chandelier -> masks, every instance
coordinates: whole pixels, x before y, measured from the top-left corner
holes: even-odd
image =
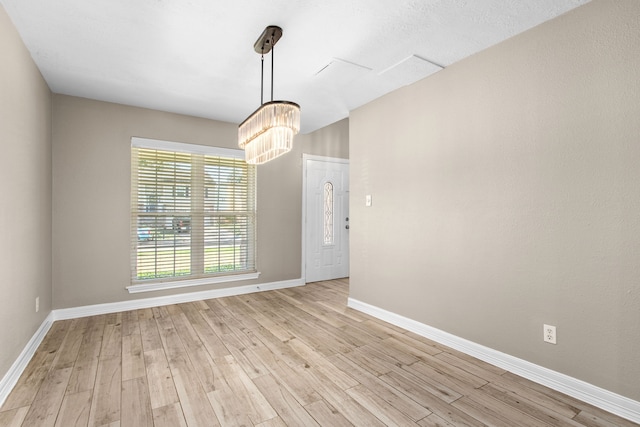
[[[254,45],[254,50],[261,55],[261,106],[240,124],[238,129],[239,147],[245,150],[245,161],[250,164],[263,164],[292,150],[293,136],[299,132],[300,124],[300,106],[294,102],[273,100],[273,75],[274,59],[273,48],[282,35],[282,28],[275,26],[267,26]],[[264,65],[264,55],[271,51],[271,101],[263,103]]]

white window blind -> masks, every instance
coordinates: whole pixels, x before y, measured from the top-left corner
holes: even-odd
[[[131,278],[132,284],[190,279],[255,272],[256,168],[243,161],[243,151],[133,138],[131,152],[132,165],[131,220]]]

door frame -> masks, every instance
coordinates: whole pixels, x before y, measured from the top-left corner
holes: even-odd
[[[340,158],[307,154],[303,153],[302,158],[302,222],[301,226],[302,230],[301,271],[301,277],[305,285],[306,283],[306,253],[307,213],[306,209],[307,201],[307,160],[327,162],[330,163],[349,164],[349,159]]]

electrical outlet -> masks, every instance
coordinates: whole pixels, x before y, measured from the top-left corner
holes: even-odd
[[[543,338],[544,342],[546,342],[552,344],[557,344],[556,330],[555,326],[543,324],[543,331],[544,333]]]
[[[39,297],[36,297],[35,302],[35,311],[36,313],[39,312]]]

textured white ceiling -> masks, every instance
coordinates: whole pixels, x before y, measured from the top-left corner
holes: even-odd
[[[260,57],[253,49],[253,44],[267,25],[279,25],[284,35],[275,47],[274,98],[300,103],[302,112],[302,132],[307,133],[348,116],[349,111],[399,87],[414,82],[477,52],[590,1],[588,0],[253,0],[0,0],[16,27],[53,92],[239,123],[260,105]],[[270,55],[265,58],[265,101],[269,99]]]

